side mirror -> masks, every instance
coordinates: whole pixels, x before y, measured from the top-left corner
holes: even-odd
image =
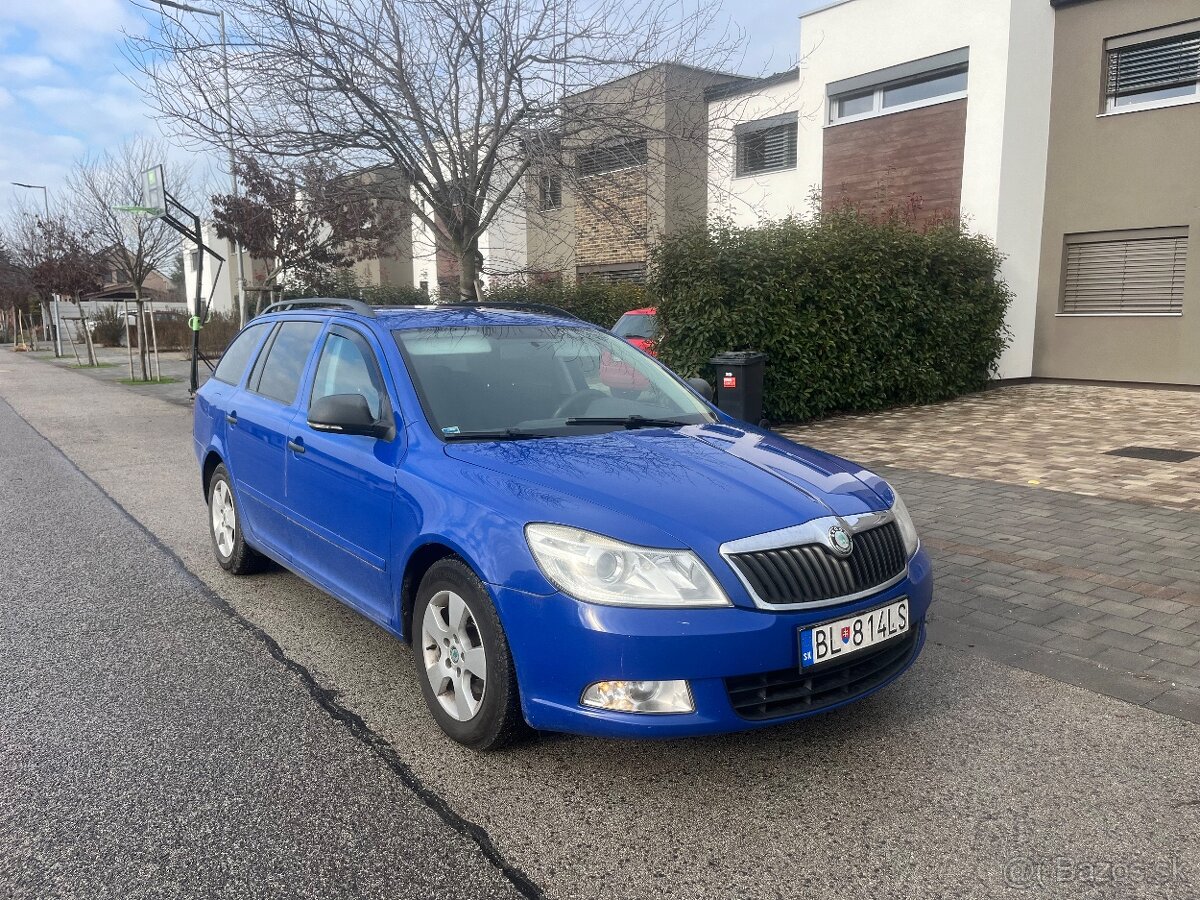
[[[391,423],[382,419],[377,421],[372,414],[366,398],[359,394],[348,394],[328,395],[315,401],[309,409],[308,423],[314,430],[351,435],[361,435],[388,440],[395,432]]]
[[[714,395],[714,388],[704,378],[694,377],[687,380],[687,384],[690,386],[706,400],[712,403]]]

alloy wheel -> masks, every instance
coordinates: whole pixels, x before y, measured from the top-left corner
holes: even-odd
[[[475,717],[481,706],[486,686],[487,670],[486,654],[475,618],[463,598],[453,591],[444,590],[435,594],[428,603],[422,620],[422,643],[425,674],[441,707],[455,720],[465,722]]]
[[[214,486],[211,505],[212,530],[217,549],[222,558],[228,558],[233,554],[236,523],[236,510],[234,505],[232,492],[225,480],[219,480]]]

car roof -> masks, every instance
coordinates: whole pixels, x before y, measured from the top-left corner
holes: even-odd
[[[656,307],[648,307],[628,311],[622,315],[652,316],[656,316]]]
[[[270,316],[313,315],[342,316],[359,320],[389,330],[422,328],[506,325],[550,325],[592,328],[597,327],[556,308],[533,303],[527,305],[515,304],[512,308],[502,305],[433,304],[408,306],[370,306],[360,300],[332,298],[307,298],[302,300],[280,303],[278,309],[270,307],[263,313]]]

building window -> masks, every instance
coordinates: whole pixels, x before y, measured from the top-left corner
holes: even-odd
[[[736,176],[752,175],[796,168],[797,161],[797,113],[790,113],[754,122],[737,124],[734,129],[737,149]]]
[[[577,281],[597,281],[607,283],[625,283],[644,284],[646,275],[646,267],[644,262],[583,266],[577,267]]]
[[[1139,36],[1136,43],[1128,43],[1129,38],[1109,41],[1106,47],[1106,112],[1119,111],[1134,108],[1151,108],[1200,100],[1200,32],[1193,23],[1191,33],[1162,36],[1147,40],[1144,34]]]
[[[1061,313],[1069,315],[1182,315],[1188,239],[1188,228],[1161,228],[1131,231],[1070,235],[1066,237]]]
[[[967,49],[946,53],[835,83],[828,86],[828,120],[831,125],[913,109],[966,97],[968,82]]]
[[[540,179],[540,209],[545,211],[560,209],[562,205],[562,189],[561,180],[558,176],[550,175],[542,175]]]
[[[580,176],[592,176],[641,165],[647,163],[647,141],[644,139],[612,141],[577,153],[578,172]]]

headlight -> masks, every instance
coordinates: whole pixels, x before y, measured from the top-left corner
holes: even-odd
[[[914,524],[905,504],[899,494],[892,488],[895,499],[892,508],[893,513],[901,534],[906,556],[910,557],[918,550],[919,540]]]
[[[720,586],[695,554],[688,550],[657,549],[626,544],[604,536],[574,528],[548,524],[529,524],[524,531],[532,554],[548,580],[563,592],[583,601],[614,605],[687,608],[694,607],[728,606],[730,602]]]

